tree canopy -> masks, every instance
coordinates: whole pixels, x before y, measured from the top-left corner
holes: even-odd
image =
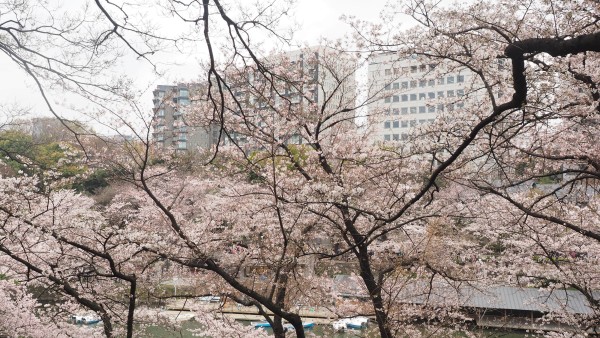
[[[538,320],[528,324],[561,323],[563,329],[546,328],[548,337],[572,337],[597,334],[600,313],[598,273],[600,245],[599,198],[600,154],[598,149],[600,5],[596,0],[565,1],[555,0],[487,1],[449,6],[430,0],[403,1],[391,6],[378,24],[347,18],[355,33],[350,41],[300,50],[295,58],[279,50],[268,53],[254,42],[265,35],[282,43],[290,42],[284,23],[290,12],[288,2],[160,1],[161,15],[193,26],[192,33],[170,35],[150,24],[143,10],[156,11],[155,5],[95,1],[71,16],[55,16],[50,3],[9,2],[0,6],[0,51],[32,77],[48,106],[75,140],[68,145],[57,142],[36,143],[30,135],[14,130],[0,131],[0,150],[9,169],[0,180],[0,264],[4,278],[0,294],[17,320],[0,320],[0,332],[17,336],[70,335],[133,336],[140,325],[167,324],[156,304],[165,299],[220,296],[221,305],[249,306],[270,324],[276,337],[285,337],[289,322],[296,337],[306,337],[304,306],[317,307],[336,318],[364,315],[374,318],[379,337],[453,336],[486,316],[464,296],[470,292],[490,293],[507,287],[545,296],[527,301]],[[188,105],[177,105],[170,96],[157,103],[176,107],[185,117],[176,127],[216,128],[216,146],[183,157],[177,149],[161,148],[151,134],[159,127],[153,114],[140,109],[126,79],[102,76],[128,52],[156,67],[153,55],[170,46],[182,50],[190,44],[202,47],[207,53],[199,83]],[[454,73],[469,74],[462,94],[424,99],[424,106],[442,107],[433,122],[414,127],[402,142],[376,139],[376,125],[390,118],[390,111],[378,103],[407,92],[405,88],[372,83],[355,83],[361,69],[383,53],[391,57],[389,74],[425,86]],[[104,113],[91,115],[98,121],[111,124],[118,137],[106,137],[69,125],[46,94],[55,84],[84,96]],[[193,310],[205,336],[265,336],[263,332],[223,318],[204,306]],[[89,312],[102,319],[102,325],[89,331],[65,323],[70,315]],[[94,192],[109,171],[115,192],[102,203],[71,188]],[[85,181],[72,182],[93,162],[103,164]],[[585,305],[578,311],[564,298],[575,294]],[[53,306],[40,306],[39,297],[51,292]],[[185,295],[171,293],[180,279],[186,283]],[[409,18],[415,25],[399,30],[398,26]],[[355,117],[367,123],[357,128]],[[44,185],[49,176],[56,183]]]

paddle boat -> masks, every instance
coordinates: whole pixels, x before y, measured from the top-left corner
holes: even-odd
[[[96,324],[102,321],[98,316],[92,315],[72,315],[70,318],[70,322],[74,324],[83,325],[91,325]]]
[[[332,325],[335,331],[343,331],[347,329],[351,329],[358,330],[367,327],[368,321],[368,317],[358,316],[357,317],[347,318],[343,318],[333,322]]]

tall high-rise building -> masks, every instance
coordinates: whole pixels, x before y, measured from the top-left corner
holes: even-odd
[[[421,61],[418,57],[401,58],[395,53],[384,53],[373,56],[369,63],[368,72],[370,95],[378,98],[369,107],[369,122],[375,141],[399,141],[408,140],[411,130],[425,124],[432,123],[438,115],[444,111],[451,111],[462,108],[464,104],[465,87],[471,80],[472,74],[464,69],[447,69],[442,65],[430,60],[426,62]]]
[[[236,143],[250,149],[260,148],[260,143],[255,137],[262,134],[264,139],[273,138],[278,142],[297,144],[310,142],[311,131],[300,127],[303,121],[308,125],[315,124],[320,114],[331,114],[333,118],[326,119],[320,127],[325,131],[320,137],[327,137],[330,130],[342,127],[354,129],[354,109],[356,93],[356,85],[355,81],[356,61],[347,54],[339,53],[324,47],[314,47],[273,56],[263,61],[269,69],[274,69],[273,73],[247,66],[241,67],[231,67],[226,74],[226,81],[232,95],[227,90],[224,116],[226,132],[222,133],[220,142],[226,144]],[[220,133],[220,123],[214,123],[207,127],[199,127],[189,123],[185,117],[190,101],[190,96],[206,95],[207,86],[199,84],[194,85],[158,86],[154,92],[154,139],[164,147],[174,147],[179,150],[206,149],[216,144]],[[219,96],[214,85],[212,89],[215,97]]]
[[[158,147],[164,149],[174,149],[181,151],[204,149],[209,149],[217,142],[218,134],[218,130],[212,125],[208,127],[194,125],[185,121],[186,108],[190,105],[190,92],[198,91],[202,91],[202,86],[197,84],[192,85],[184,84],[177,85],[158,85],[153,92],[154,115],[153,126],[153,137]]]

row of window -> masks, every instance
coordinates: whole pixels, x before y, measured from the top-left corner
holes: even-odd
[[[409,107],[395,108],[391,109],[389,108],[385,110],[385,115],[401,115],[431,113],[442,112],[446,109],[452,111],[456,108],[464,108],[464,102],[459,102],[455,104],[452,103],[445,105],[444,104],[430,105],[415,106]]]
[[[415,65],[408,67],[395,68],[392,70],[391,68],[385,69],[385,75],[392,75],[393,71],[394,75],[405,74],[409,72],[412,73],[422,72],[426,72],[427,70],[432,71],[436,68],[436,64],[422,64],[420,65]]]
[[[418,125],[435,122],[434,121],[434,119],[422,119],[418,120],[415,119],[411,120],[407,120],[397,121],[399,120],[391,121],[385,121],[384,124],[384,128],[386,129],[397,128],[402,128],[415,127]]]
[[[418,101],[419,100],[434,99],[438,98],[439,99],[446,97],[459,97],[464,96],[464,90],[460,89],[458,90],[452,90],[432,92],[425,92],[409,94],[396,95],[385,97],[384,100],[385,103],[400,102]]]
[[[427,79],[416,80],[397,82],[386,84],[384,88],[386,90],[392,90],[405,89],[430,86],[435,86],[436,82],[437,82],[437,85],[451,84],[458,83],[463,83],[465,80],[465,76],[459,74],[455,76],[452,75],[445,77],[438,78],[437,80],[431,79],[427,80]]]
[[[189,90],[184,88],[180,88],[178,94],[179,97],[189,98]],[[161,90],[155,92],[155,98],[159,99],[163,99],[165,96],[165,91]]]
[[[394,140],[392,141],[404,140],[408,140],[408,134],[404,133],[400,134],[385,134],[384,137],[384,141],[389,141]]]

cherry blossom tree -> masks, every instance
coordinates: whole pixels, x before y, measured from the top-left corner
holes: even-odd
[[[216,59],[226,58],[258,61],[248,30],[262,30],[279,39],[287,40],[286,35],[276,25],[286,14],[287,7],[267,2],[247,8],[219,1],[192,2],[187,4],[176,1],[166,1],[156,8],[166,9],[167,15],[195,27],[201,22],[205,28],[178,35],[170,36],[168,32],[155,31],[149,28],[147,17],[138,14],[136,4],[129,3],[120,5],[111,2],[95,1],[80,9],[71,10],[59,7],[52,3],[35,3],[26,1],[3,3],[0,47],[5,55],[32,78],[51,112],[62,121],[61,113],[49,99],[47,83],[58,84],[63,88],[77,93],[97,104],[118,122],[117,131],[124,125],[141,143],[123,142],[123,157],[113,153],[109,160],[123,176],[133,172],[134,182],[138,173],[128,169],[141,168],[140,182],[145,182],[144,173],[147,164],[150,145],[149,133],[139,133],[137,125],[121,114],[116,103],[130,101],[133,94],[126,88],[132,83],[126,78],[116,79],[103,77],[121,57],[121,53],[131,53],[157,67],[157,62],[150,56],[168,45],[180,48],[184,45],[198,41],[205,44],[210,65],[207,72],[209,82],[223,90],[223,76],[215,70]],[[125,323],[127,336],[132,336],[137,287],[141,279],[150,276],[143,271],[152,271],[152,260],[162,256],[141,245],[135,245],[129,250],[115,242],[110,245],[111,239],[119,240],[122,223],[115,223],[96,212],[84,217],[86,208],[93,212],[92,200],[61,190],[60,183],[50,186],[25,178],[25,184],[16,179],[2,182],[7,185],[17,185],[18,189],[7,189],[5,198],[16,202],[4,206],[3,216],[8,221],[4,234],[15,232],[8,225],[19,228],[26,238],[7,237],[3,251],[13,279],[25,283],[42,281],[47,287],[55,289],[63,296],[71,298],[88,310],[92,310],[102,317],[105,335],[112,336],[116,334],[112,325],[116,322]],[[223,28],[232,30],[229,41],[236,47],[233,54],[215,50],[220,42],[210,39]],[[41,236],[48,257],[41,256],[38,261],[31,259],[31,252],[37,250],[37,236]],[[89,156],[89,144],[82,141],[82,131],[72,129],[63,121],[64,126],[74,134],[82,150]],[[77,225],[74,220],[91,218],[97,228],[86,229]],[[77,257],[64,266],[52,261],[52,257]],[[112,152],[119,150],[108,140],[104,140]],[[93,155],[100,160],[106,160],[101,150]],[[117,257],[109,248],[115,249],[126,256]],[[23,200],[18,198],[20,191],[31,198]],[[108,123],[93,115],[100,123]],[[130,295],[122,302],[122,294]],[[57,217],[64,214],[70,214],[65,218]],[[109,304],[106,300],[119,300]],[[134,104],[130,106],[140,112]]]
[[[589,254],[597,244],[597,228],[594,221],[597,185],[596,152],[590,141],[597,134],[595,116],[598,112],[597,74],[596,69],[598,47],[597,2],[527,1],[491,2],[445,7],[437,2],[410,1],[389,9],[392,17],[411,18],[416,26],[389,38],[390,27],[379,25],[370,26],[353,20],[360,45],[371,50],[397,53],[398,58],[416,57],[420,62],[440,64],[434,73],[464,70],[476,75],[466,91],[465,108],[439,115],[432,127],[413,134],[415,144],[429,148],[437,162],[421,189],[409,202],[398,206],[391,217],[380,217],[388,221],[404,214],[424,198],[432,197],[440,202],[447,196],[452,196],[441,215],[447,217],[435,237],[447,240],[442,249],[469,254],[473,252],[494,258],[481,273],[467,276],[449,261],[441,259],[440,272],[454,280],[476,280],[489,284],[533,285],[560,289],[573,288],[580,291],[597,314],[597,300],[592,291],[598,289],[594,281],[598,271],[587,264],[594,265],[597,258]],[[583,331],[591,329],[595,316],[579,319]],[[431,132],[438,136],[434,143],[426,143]],[[472,264],[462,261],[462,271]]]

